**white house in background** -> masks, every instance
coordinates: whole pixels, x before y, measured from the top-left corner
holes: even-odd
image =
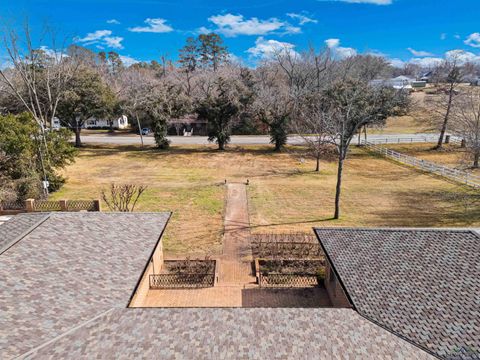
[[[411,78],[404,76],[398,76],[398,77],[390,79],[386,79],[374,80],[370,82],[371,85],[376,86],[384,86],[391,87],[398,90],[404,89],[407,90],[412,90],[413,88],[412,84],[416,82],[416,79]]]
[[[105,119],[98,119],[92,118],[85,121],[84,128],[89,129],[101,128],[105,128],[110,127],[110,121]],[[122,116],[112,122],[112,127],[115,129],[124,129],[129,127],[128,119],[126,115],[122,115]]]
[[[110,126],[110,121],[106,119],[101,119],[91,118],[86,120],[82,128],[88,129],[92,129],[109,128]],[[126,115],[122,115],[117,119],[112,121],[112,128],[117,129],[125,129],[129,127],[128,118]],[[58,129],[62,127],[61,122],[58,118],[54,118],[53,123],[53,128]]]

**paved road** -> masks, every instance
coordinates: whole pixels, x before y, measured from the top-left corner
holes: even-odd
[[[436,141],[436,135],[428,134],[393,134],[388,135],[368,135],[368,141],[393,143],[398,142],[402,143],[415,142]],[[137,135],[118,135],[101,134],[97,135],[82,135],[82,142],[87,143],[99,143],[125,145],[140,144],[140,137]],[[269,144],[270,140],[269,136],[232,136],[230,144],[237,145],[260,145]],[[173,145],[205,145],[209,144],[207,137],[199,136],[188,137],[178,136],[170,136],[169,139]],[[289,136],[288,144],[299,144],[303,143],[303,139],[298,136]],[[150,145],[154,144],[154,140],[153,136],[144,136],[144,143]]]

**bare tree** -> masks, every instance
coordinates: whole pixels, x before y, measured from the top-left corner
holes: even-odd
[[[306,99],[306,103],[299,107],[295,121],[293,122],[292,127],[297,135],[301,137],[306,148],[308,156],[312,157],[316,162],[315,171],[320,172],[320,159],[331,152],[329,144],[330,136],[327,131],[327,127],[330,117],[321,104],[321,100],[317,99],[319,96],[315,95],[313,100],[312,98]]]
[[[26,21],[22,34],[13,28],[6,28],[2,39],[11,67],[10,71],[0,69],[0,81],[4,84],[3,89],[15,97],[34,118],[42,134],[55,116],[58,104],[63,94],[67,90],[69,81],[74,74],[78,65],[72,58],[66,55],[64,44],[59,46],[54,32],[47,27],[40,41],[46,41],[50,47],[36,47],[33,43],[29,26]]]
[[[49,44],[49,47],[38,47],[34,45],[29,25],[26,21],[21,32],[12,27],[4,27],[2,40],[10,67],[6,69],[0,69],[0,89],[11,99],[15,99],[23,109],[31,114],[38,126],[40,139],[38,151],[43,170],[44,184],[47,184],[47,174],[45,168],[49,161],[49,147],[47,143],[46,130],[48,125],[52,126],[59,102],[68,87],[68,83],[75,72],[77,66],[76,62],[65,54],[64,43],[59,45],[55,33],[47,27],[40,39],[40,43],[44,41]]]
[[[456,105],[454,109],[451,128],[453,133],[464,140],[467,151],[471,155],[473,164],[472,165],[473,168],[479,168],[480,154],[480,92],[476,89],[471,89],[460,96],[456,101]]]
[[[256,98],[254,105],[254,111],[259,120],[268,126],[270,137],[270,142],[275,145],[275,151],[280,151],[287,141],[288,129],[293,108],[293,100],[288,93],[288,89],[283,84],[261,81],[257,87]]]
[[[364,81],[356,79],[349,79],[345,81],[341,80],[334,83],[323,92],[322,115],[326,122],[325,130],[329,137],[329,142],[336,146],[338,154],[338,163],[334,219],[338,219],[340,215],[340,202],[343,170],[349,147],[353,138],[363,126],[384,124],[387,118],[400,112],[407,106],[408,101],[404,92],[384,87],[373,87]]]
[[[329,137],[326,128],[329,118],[323,107],[322,91],[331,84],[332,71],[333,69],[331,55],[329,49],[324,49],[317,53],[312,47],[307,53],[303,54],[300,60],[300,68],[303,69],[298,72],[299,76],[305,77],[304,86],[299,97],[294,100],[296,104],[295,109],[294,118],[292,122],[292,130],[302,138],[307,150],[307,154],[316,160],[316,164],[315,171],[320,171],[320,158],[324,155],[330,153],[331,147],[327,145]]]
[[[122,90],[119,95],[123,109],[127,114],[135,119],[137,124],[142,147],[144,146],[143,133],[142,134],[141,114],[146,96],[158,85],[153,72],[148,69],[136,68],[131,68],[122,72],[120,82]]]
[[[434,71],[436,82],[439,84],[445,84],[446,87],[442,90],[442,93],[435,105],[436,111],[441,117],[440,133],[436,148],[437,150],[442,148],[447,128],[451,115],[455,97],[458,92],[458,86],[462,83],[464,75],[457,56],[452,56],[451,58],[447,59],[437,67]]]
[[[138,200],[147,188],[147,186],[137,185],[131,184],[117,185],[112,183],[108,191],[102,189],[102,197],[104,201],[108,207],[111,211],[128,212],[133,212],[138,201]]]

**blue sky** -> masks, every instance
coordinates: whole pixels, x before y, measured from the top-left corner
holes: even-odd
[[[252,64],[276,46],[288,46],[300,52],[311,44],[317,47],[328,45],[340,57],[356,53],[374,52],[383,54],[397,63],[408,61],[427,63],[444,56],[448,51],[462,50],[468,59],[480,62],[480,0],[299,0],[295,1],[267,0],[226,0],[220,1],[178,0],[0,0],[0,17],[10,23],[21,23],[27,16],[36,35],[46,22],[53,26],[59,34],[96,51],[105,50],[115,50],[128,61],[158,59],[163,54],[175,59],[186,37],[210,30],[220,33],[232,54]]]

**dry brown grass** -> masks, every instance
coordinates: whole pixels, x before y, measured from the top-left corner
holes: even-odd
[[[65,170],[69,181],[60,191],[52,195],[53,199],[99,198],[100,191],[112,182],[144,184],[150,186],[138,205],[138,211],[173,211],[174,215],[166,231],[165,244],[166,251],[171,254],[182,253],[218,253],[221,248],[222,218],[225,190],[223,181],[251,181],[248,188],[250,219],[254,232],[277,231],[309,231],[312,226],[451,226],[480,225],[480,210],[464,210],[461,205],[447,201],[444,195],[456,190],[458,186],[445,180],[421,173],[380,158],[373,157],[362,150],[353,150],[346,164],[342,203],[342,219],[337,221],[332,221],[336,168],[335,162],[323,162],[321,173],[311,172],[314,167],[313,160],[300,161],[300,155],[291,148],[289,152],[274,154],[268,146],[244,147],[231,147],[225,152],[216,152],[213,146],[175,147],[168,151],[160,152],[151,148],[100,146],[83,148],[76,162]]]
[[[369,129],[367,134],[386,134],[407,134],[426,133],[433,132],[429,124],[425,121],[414,115],[407,115],[409,116],[392,117],[387,120],[385,127],[378,129]]]
[[[455,168],[466,170],[480,176],[480,169],[470,169],[472,162],[469,155],[464,148],[461,148],[459,144],[446,144],[442,150],[435,150],[434,148],[435,144],[429,143],[416,143],[412,144],[403,144],[387,145],[387,147],[399,152],[422,159]]]

